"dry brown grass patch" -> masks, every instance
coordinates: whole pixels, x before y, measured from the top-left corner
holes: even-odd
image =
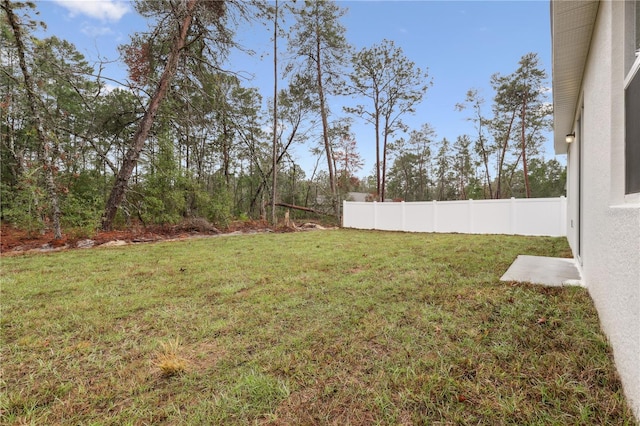
[[[180,355],[181,350],[181,346],[178,338],[165,342],[160,342],[161,349],[156,353],[156,358],[153,364],[160,369],[163,376],[166,377],[173,377],[182,374],[187,371],[189,361]]]

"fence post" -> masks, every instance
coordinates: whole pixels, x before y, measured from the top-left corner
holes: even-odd
[[[565,196],[561,196],[560,199],[560,230],[561,236],[567,236],[567,200]]]
[[[341,227],[345,227],[346,209],[346,200],[343,200],[342,207],[341,225]]]
[[[515,235],[516,233],[516,200],[513,196],[510,199],[510,234]]]
[[[468,220],[469,228],[469,233],[473,234],[475,231],[474,208],[472,199],[468,199],[468,212],[469,216]]]
[[[401,231],[406,231],[406,221],[405,202],[403,201],[401,201]]]
[[[373,201],[373,228],[374,230],[377,229],[377,202],[375,201]]]

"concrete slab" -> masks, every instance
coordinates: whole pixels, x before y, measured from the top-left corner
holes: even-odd
[[[500,280],[505,281],[527,282],[549,286],[553,286],[582,285],[582,280],[580,272],[576,264],[575,259],[557,258],[524,255],[519,255]]]

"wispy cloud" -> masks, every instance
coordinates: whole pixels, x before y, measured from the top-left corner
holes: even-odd
[[[109,27],[105,26],[97,26],[91,25],[85,22],[81,26],[80,31],[84,34],[91,37],[105,36],[106,35],[113,34],[113,30]]]
[[[68,10],[72,16],[83,15],[103,21],[117,22],[127,13],[130,11],[129,3],[118,0],[53,0],[58,4]]]

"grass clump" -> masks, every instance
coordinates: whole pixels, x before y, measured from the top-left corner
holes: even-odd
[[[2,362],[0,417],[1,424],[333,424],[575,424],[632,425],[636,422],[627,408],[605,336],[601,333],[595,309],[584,288],[552,288],[499,282],[499,278],[519,254],[560,256],[569,254],[565,239],[537,237],[390,233],[367,231],[337,230],[317,232],[223,237],[102,249],[2,258],[0,358]]]
[[[164,377],[171,377],[179,375],[186,372],[188,363],[187,360],[180,355],[180,343],[178,338],[164,342],[160,342],[161,350],[156,354],[156,358],[154,365],[159,368]]]

